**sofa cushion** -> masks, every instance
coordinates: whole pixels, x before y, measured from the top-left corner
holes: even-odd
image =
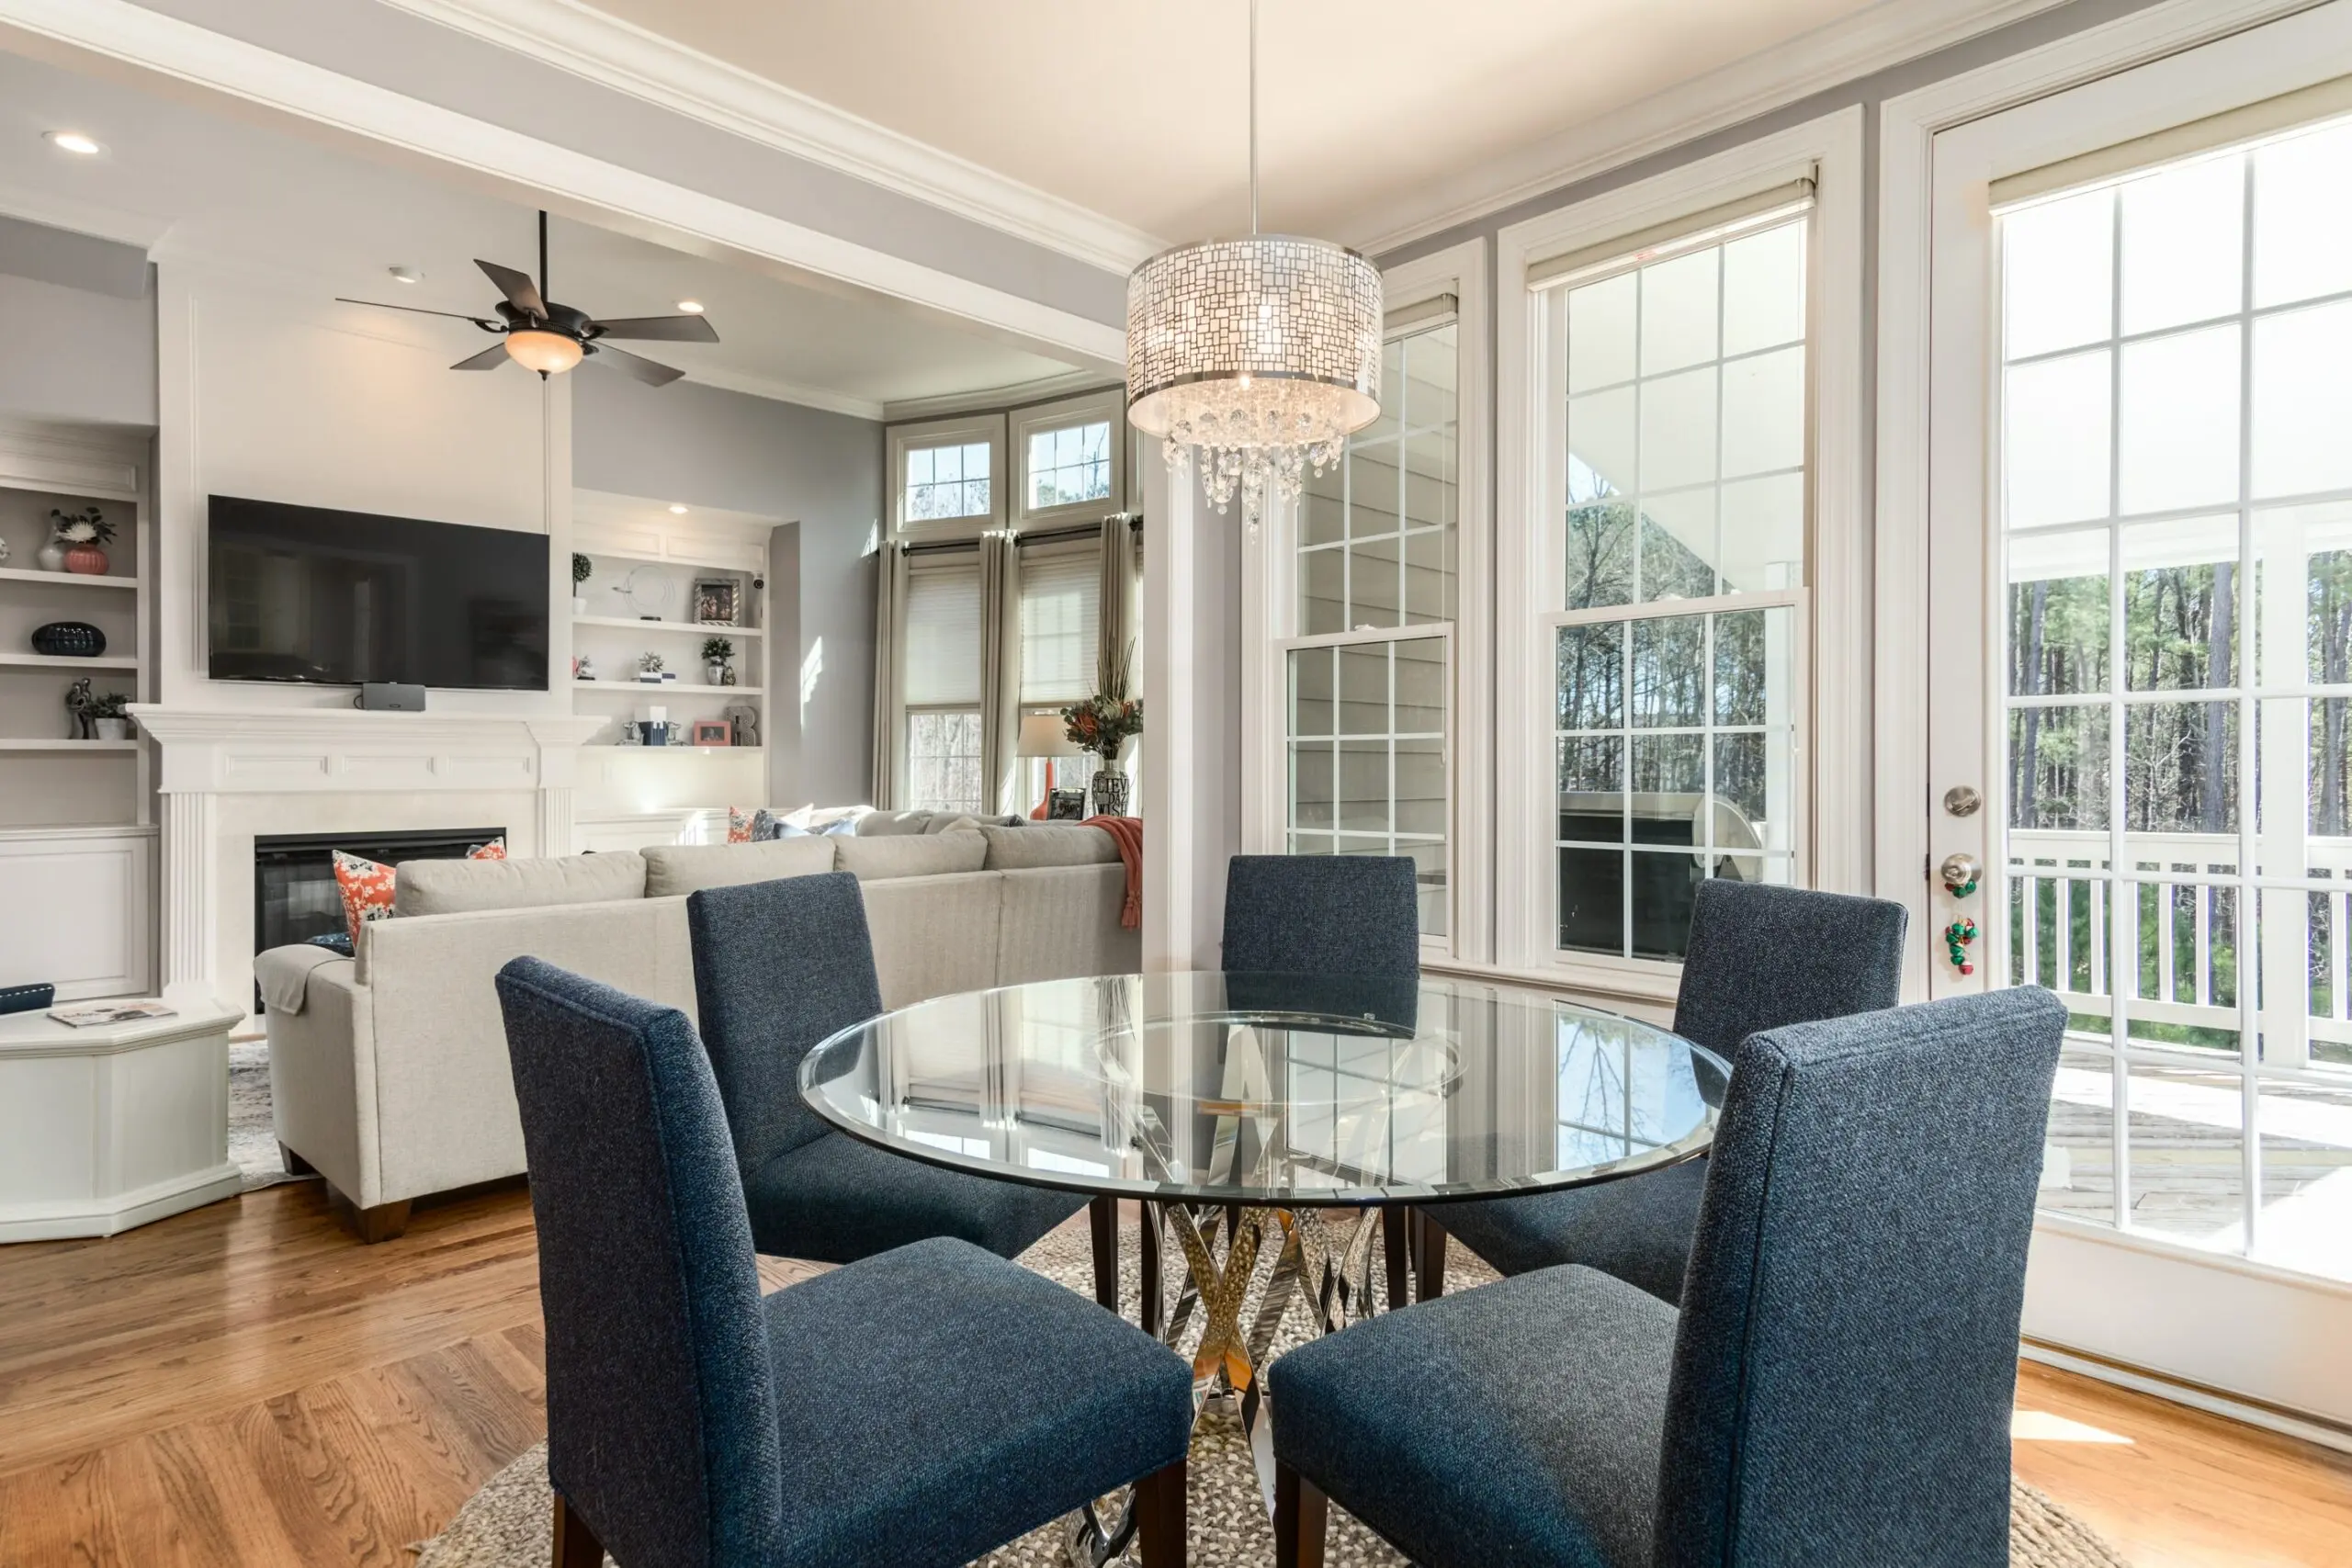
[[[982,870],[987,856],[988,843],[977,830],[958,829],[934,835],[903,836],[876,840],[849,836],[831,840],[837,854],[835,868],[852,873],[863,881],[971,873]]]
[[[978,829],[988,844],[986,869],[1006,870],[1116,863],[1120,858],[1117,845],[1109,833],[1096,828],[1068,824],[1041,823],[1019,828],[982,825]]]
[[[868,838],[922,835],[936,814],[929,811],[875,811],[856,819],[856,836]]]
[[[672,844],[650,846],[641,852],[646,863],[644,896],[650,897],[678,896],[708,887],[741,885],[829,872],[833,869],[832,845],[824,840],[803,835],[765,841],[716,844]]]
[[[1027,819],[1017,814],[956,813],[940,812],[934,814],[923,830],[929,834],[989,826],[1018,828]]]
[[[578,855],[492,861],[416,860],[399,867],[395,912],[403,917],[619,900],[645,897],[647,863],[638,852],[623,851]]]

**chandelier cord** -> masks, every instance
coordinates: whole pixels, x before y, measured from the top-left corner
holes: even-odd
[[[1250,232],[1254,237],[1259,231],[1258,67],[1258,0],[1250,0],[1249,89],[1249,129]]]

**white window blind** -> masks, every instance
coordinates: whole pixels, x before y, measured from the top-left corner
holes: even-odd
[[[1025,551],[1020,567],[1021,701],[1024,704],[1068,704],[1093,694],[1097,676],[1101,566],[1096,550]]]
[[[905,617],[904,702],[908,706],[978,705],[981,693],[979,573],[977,561],[918,565],[909,573]]]

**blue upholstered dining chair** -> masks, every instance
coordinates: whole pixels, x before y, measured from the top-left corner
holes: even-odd
[[[1223,931],[1222,966],[1225,971],[1306,975],[1413,976],[1419,973],[1419,941],[1414,862],[1406,857],[1239,855],[1230,859]]]
[[[1177,1355],[1057,1284],[960,1241],[936,1238],[882,1254],[761,1298],[751,1230],[710,1062],[686,1017],[526,956],[497,977],[525,1135],[540,1263],[557,1568],[601,1568],[606,1548],[622,1568],[952,1568],[1131,1482],[1147,1560],[1182,1568],[1184,1539],[1183,1464],[1192,1422],[1191,1370]]]
[[[797,1078],[805,1055],[831,1033],[883,1012],[862,896],[853,874],[832,873],[697,891],[686,899],[700,1027],[725,1107],[757,1247],[773,1254],[842,1264],[930,1236],[955,1236],[1008,1258],[1017,1256],[1087,1204],[1082,1196],[948,1170],[889,1153],[831,1127],[802,1098]]]
[[[1716,1140],[1682,1307],[1584,1266],[1546,1268],[1373,1320],[1287,1353],[1270,1367],[1280,1565],[1318,1562],[1325,1497],[1335,1500],[1424,1568],[2002,1568],[2008,1562],[2009,1424],[2027,1251],[2064,1009],[2049,992],[2021,988],[1790,1027],[1754,1035],[1738,1051]]]
[[[1729,1061],[1750,1033],[1896,1006],[1908,911],[1891,901],[1712,878],[1698,887],[1673,1030]],[[1425,1207],[1421,1213],[1506,1276],[1570,1262],[1602,1269],[1672,1303],[1679,1300],[1706,1172],[1704,1158],[1618,1181],[1557,1192]]]

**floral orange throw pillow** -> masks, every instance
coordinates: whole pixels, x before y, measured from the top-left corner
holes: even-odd
[[[363,925],[393,915],[396,886],[396,867],[377,863],[338,850],[333,852],[334,874],[341,893],[350,939],[356,953]],[[470,846],[465,858],[471,860],[507,860],[506,843],[503,835],[485,843]]]

